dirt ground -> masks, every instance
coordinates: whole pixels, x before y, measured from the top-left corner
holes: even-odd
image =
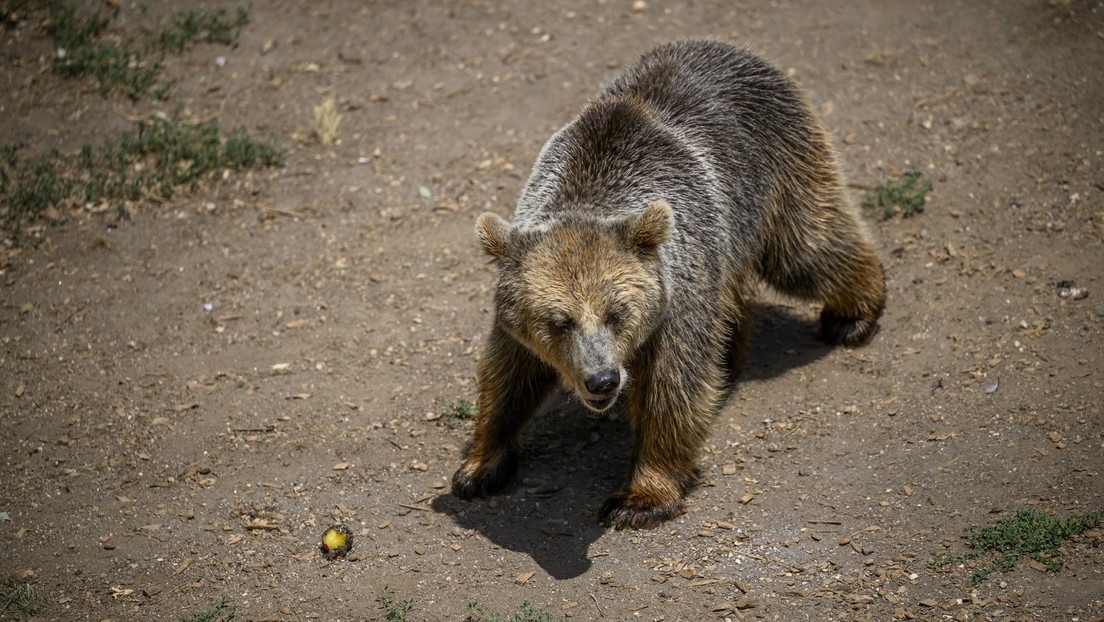
[[[45,620],[180,620],[229,597],[246,620],[379,620],[382,588],[414,601],[408,620],[463,620],[471,600],[488,612],[517,612],[524,600],[555,615],[584,620],[1104,620],[1104,538],[1099,528],[1065,544],[1057,574],[1023,563],[970,588],[971,566],[929,567],[931,558],[965,552],[962,531],[1030,507],[1066,516],[1104,508],[1104,3],[1086,0],[772,2],[592,0],[588,2],[256,1],[238,46],[199,45],[166,63],[174,85],[167,103],[101,95],[95,84],[53,75],[51,43],[32,20],[0,32],[0,140],[67,151],[135,129],[134,120],[181,105],[185,117],[271,130],[289,152],[282,168],[221,175],[162,204],[132,205],[132,220],[78,209],[59,227],[40,225],[0,248],[0,513],[0,568],[8,585],[32,584]],[[717,422],[686,514],[656,530],[617,532],[599,527],[594,513],[627,469],[629,445],[624,421],[591,419],[563,395],[555,398],[527,435],[521,482],[507,495],[467,504],[448,494],[447,481],[459,463],[471,424],[443,415],[457,399],[474,400],[475,357],[489,325],[493,272],[473,242],[473,218],[486,209],[508,216],[540,145],[618,70],[654,44],[694,35],[748,44],[797,78],[836,137],[857,201],[866,189],[916,168],[935,185],[923,214],[870,223],[888,274],[889,300],[879,336],[862,350],[828,349],[816,339],[816,308],[764,295],[748,367]],[[336,146],[311,141],[312,107],[334,96],[342,117]],[[316,549],[323,529],[344,522],[356,535],[351,558],[326,562]],[[140,9],[124,1],[119,23],[137,23]],[[177,3],[146,2],[154,19]],[[11,606],[0,619],[24,616]]]

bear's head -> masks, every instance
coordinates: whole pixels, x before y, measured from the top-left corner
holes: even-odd
[[[669,237],[673,224],[673,213],[666,201],[657,201],[638,213],[610,220],[568,216],[544,227],[519,229],[495,214],[485,213],[478,219],[476,231],[483,248],[500,270],[495,297],[496,319],[517,340],[558,372],[563,382],[591,410],[599,413],[611,408],[628,379],[627,365],[659,324],[666,307],[667,292],[659,248]]]

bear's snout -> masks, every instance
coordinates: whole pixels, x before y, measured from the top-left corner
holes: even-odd
[[[587,377],[585,381],[585,386],[590,393],[597,397],[607,397],[618,389],[620,385],[620,372],[616,369],[606,369]]]
[[[622,387],[626,372],[617,364],[615,346],[608,326],[589,332],[577,331],[574,340],[575,346],[572,356],[574,364],[570,366],[573,373],[565,373],[564,378],[571,378],[570,385],[584,404],[591,410],[598,413],[608,410],[615,402]]]
[[[622,386],[623,375],[622,371],[616,368],[609,368],[586,376],[584,383],[586,394],[579,392],[580,399],[590,410],[596,413],[602,413],[609,409],[616,402]]]

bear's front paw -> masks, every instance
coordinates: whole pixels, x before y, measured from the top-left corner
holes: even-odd
[[[846,317],[840,315],[826,308],[821,312],[821,330],[822,338],[831,345],[860,346],[868,342],[878,330],[877,320],[873,319]]]
[[[603,505],[599,514],[601,522],[619,530],[626,528],[647,529],[656,527],[665,521],[672,519],[683,513],[683,503],[681,498],[663,500],[652,496],[635,493],[619,492],[608,499]]]
[[[500,491],[510,483],[518,468],[517,453],[511,452],[496,460],[482,462],[469,458],[453,476],[451,486],[452,493],[457,497],[465,500],[492,495]]]

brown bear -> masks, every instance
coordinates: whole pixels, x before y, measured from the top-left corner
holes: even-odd
[[[616,527],[650,528],[681,513],[684,496],[696,477],[695,459],[727,394],[728,380],[746,351],[748,299],[760,279],[786,294],[823,303],[820,332],[830,344],[862,345],[875,333],[885,300],[884,272],[859,217],[845,196],[835,153],[823,128],[793,81],[747,50],[712,41],[685,41],[659,46],[632,65],[543,146],[510,223],[491,212],[479,216],[475,233],[499,271],[492,326],[476,370],[479,413],[467,458],[452,479],[452,492],[464,499],[495,493],[508,484],[518,469],[520,432],[552,389],[562,382],[590,411],[605,412],[622,396],[634,437],[627,483],[602,506],[600,519]]]

